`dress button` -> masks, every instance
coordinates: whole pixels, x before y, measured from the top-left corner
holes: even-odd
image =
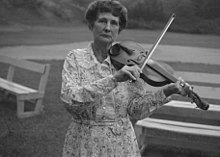
[[[107,107],[103,107],[104,111],[106,108]]]

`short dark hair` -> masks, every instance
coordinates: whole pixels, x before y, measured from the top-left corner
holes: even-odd
[[[113,13],[111,14],[119,18],[119,32],[126,28],[128,16],[127,18],[127,11],[126,7],[122,5],[119,1],[115,0],[96,0],[98,1],[91,2],[88,7],[85,13],[85,18],[89,25],[91,25],[93,27],[95,20],[96,20],[99,13]]]

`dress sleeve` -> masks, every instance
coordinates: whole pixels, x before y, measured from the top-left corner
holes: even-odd
[[[91,104],[110,92],[112,90],[117,86],[117,82],[115,80],[112,75],[108,75],[107,77],[100,79],[89,84],[83,85],[82,84],[82,77],[81,73],[80,68],[74,55],[72,54],[68,54],[65,60],[63,65],[62,76],[61,96],[61,100],[66,104],[74,105],[83,104]]]
[[[143,119],[147,117],[154,111],[159,108],[164,104],[170,101],[170,98],[165,96],[165,95],[162,89],[157,90],[159,91],[153,92],[146,92],[146,93],[142,95],[138,94],[134,96],[134,97],[130,99],[128,106],[128,114],[132,117],[130,118],[136,119],[138,120]]]

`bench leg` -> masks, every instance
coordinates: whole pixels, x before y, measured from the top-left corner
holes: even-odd
[[[25,100],[21,100],[17,99],[17,114],[18,118],[25,118],[33,116],[40,114],[43,110],[42,99],[37,99],[35,103],[35,106],[34,111],[25,111],[24,104],[25,106]]]
[[[17,114],[18,118],[22,118],[24,114],[24,100],[17,100]]]
[[[146,140],[146,137],[144,133],[143,132],[143,128],[140,126],[135,125],[135,131],[139,147],[141,155],[144,156],[146,153],[147,147],[148,145],[145,140]]]
[[[36,102],[34,111],[36,114],[40,114],[43,110],[44,106],[42,104],[42,99],[37,99]]]
[[[137,140],[139,147],[140,149],[143,144],[144,143],[142,137],[142,127],[135,125],[134,128]]]

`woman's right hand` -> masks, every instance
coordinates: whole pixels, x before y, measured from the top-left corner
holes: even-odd
[[[124,82],[128,80],[136,81],[137,79],[138,78],[139,78],[141,73],[141,69],[136,65],[132,65],[132,66],[125,65],[125,66],[116,72],[113,76],[116,80],[118,82]]]

